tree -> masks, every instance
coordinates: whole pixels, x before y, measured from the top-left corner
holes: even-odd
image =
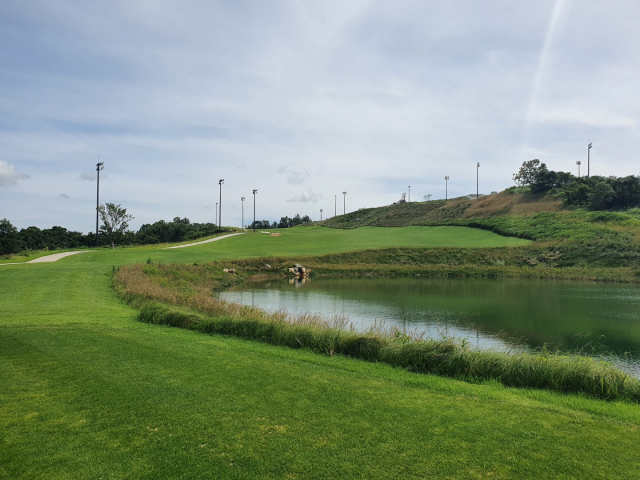
[[[526,186],[530,186],[536,183],[540,174],[540,173],[548,171],[546,165],[537,159],[532,159],[534,160],[524,161],[517,174],[513,174],[513,180],[519,185]]]
[[[128,227],[128,222],[134,218],[132,215],[127,214],[126,208],[122,208],[121,205],[116,205],[112,203],[106,203],[106,205],[99,205],[99,213],[103,224],[100,228],[101,233],[106,234],[110,240],[111,248],[115,248],[115,242],[117,238],[122,236]]]
[[[588,197],[588,206],[590,210],[604,210],[612,207],[614,196],[614,189],[605,181],[601,181],[594,186]]]
[[[24,246],[23,242],[20,239],[18,233],[17,228],[10,223],[7,219],[2,219],[0,222],[0,255],[4,255],[18,253]]]
[[[428,202],[428,200],[429,202],[432,196],[432,194],[428,194],[423,196],[423,199]]]

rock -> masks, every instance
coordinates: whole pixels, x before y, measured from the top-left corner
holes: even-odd
[[[265,264],[265,268],[270,269],[271,267],[271,265],[269,264]]]

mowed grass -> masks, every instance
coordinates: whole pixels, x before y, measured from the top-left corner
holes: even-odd
[[[218,256],[225,241],[230,256],[245,237],[236,237],[207,245],[175,250],[129,249],[77,255],[53,264],[16,265],[0,267],[0,478],[574,478],[640,478],[640,407],[636,404],[601,401],[540,391],[507,389],[495,383],[475,385],[335,356],[329,357],[230,338],[135,322],[136,311],[118,300],[110,286],[112,265],[168,255],[175,261],[193,262]]]
[[[80,262],[85,263],[109,261],[118,264],[144,261],[150,256],[154,261],[173,262],[182,262],[270,256],[315,255],[391,247],[495,247],[528,245],[530,240],[501,236],[489,231],[464,227],[400,227],[396,228],[364,227],[351,230],[343,230],[316,226],[267,230],[281,235],[273,236],[264,233],[248,231],[244,234],[203,245],[174,249],[165,249],[166,245],[122,248],[114,251],[100,250],[67,258],[65,262]]]

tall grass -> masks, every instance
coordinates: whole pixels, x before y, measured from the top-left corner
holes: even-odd
[[[210,334],[223,334],[291,348],[304,348],[327,355],[343,355],[368,361],[384,363],[419,373],[426,373],[474,381],[496,380],[506,386],[545,389],[567,393],[581,393],[607,400],[624,399],[640,403],[640,382],[626,375],[609,364],[589,358],[543,351],[539,353],[508,353],[471,349],[465,344],[451,338],[433,339],[413,339],[401,334],[379,332],[358,333],[352,329],[344,330],[329,322],[305,316],[296,318],[279,313],[273,314],[208,316],[194,311],[153,302],[142,306],[138,318],[143,322],[184,328]],[[253,314],[260,309],[252,309]]]
[[[464,343],[451,338],[433,339],[414,338],[404,332],[379,329],[362,333],[355,331],[344,317],[325,318],[312,314],[292,315],[283,310],[271,314],[259,308],[220,300],[212,296],[213,292],[240,281],[238,277],[224,273],[216,264],[192,265],[171,265],[145,264],[125,266],[117,270],[114,277],[114,284],[120,296],[140,309],[138,320],[149,323],[167,325],[199,331],[210,334],[224,334],[292,348],[305,348],[327,355],[344,355],[369,361],[385,363],[415,372],[440,375],[474,381],[485,380],[496,380],[507,386],[545,389],[570,393],[582,393],[608,400],[625,399],[640,402],[640,382],[628,376],[608,363],[581,356],[547,352],[533,353],[507,353],[473,349]]]

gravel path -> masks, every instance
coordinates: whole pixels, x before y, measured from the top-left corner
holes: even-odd
[[[203,241],[188,244],[169,247],[166,247],[166,249],[174,249],[187,247],[204,244],[217,241],[220,240],[234,236],[241,235],[245,233],[233,233],[235,234],[222,235],[224,236],[217,237]]]
[[[73,255],[83,253],[90,252],[88,251],[74,251],[72,252],[68,252],[53,254],[41,257],[27,262],[17,263],[4,263],[0,265],[19,265],[25,263],[31,264],[32,263],[45,263],[54,262],[62,258]]]

